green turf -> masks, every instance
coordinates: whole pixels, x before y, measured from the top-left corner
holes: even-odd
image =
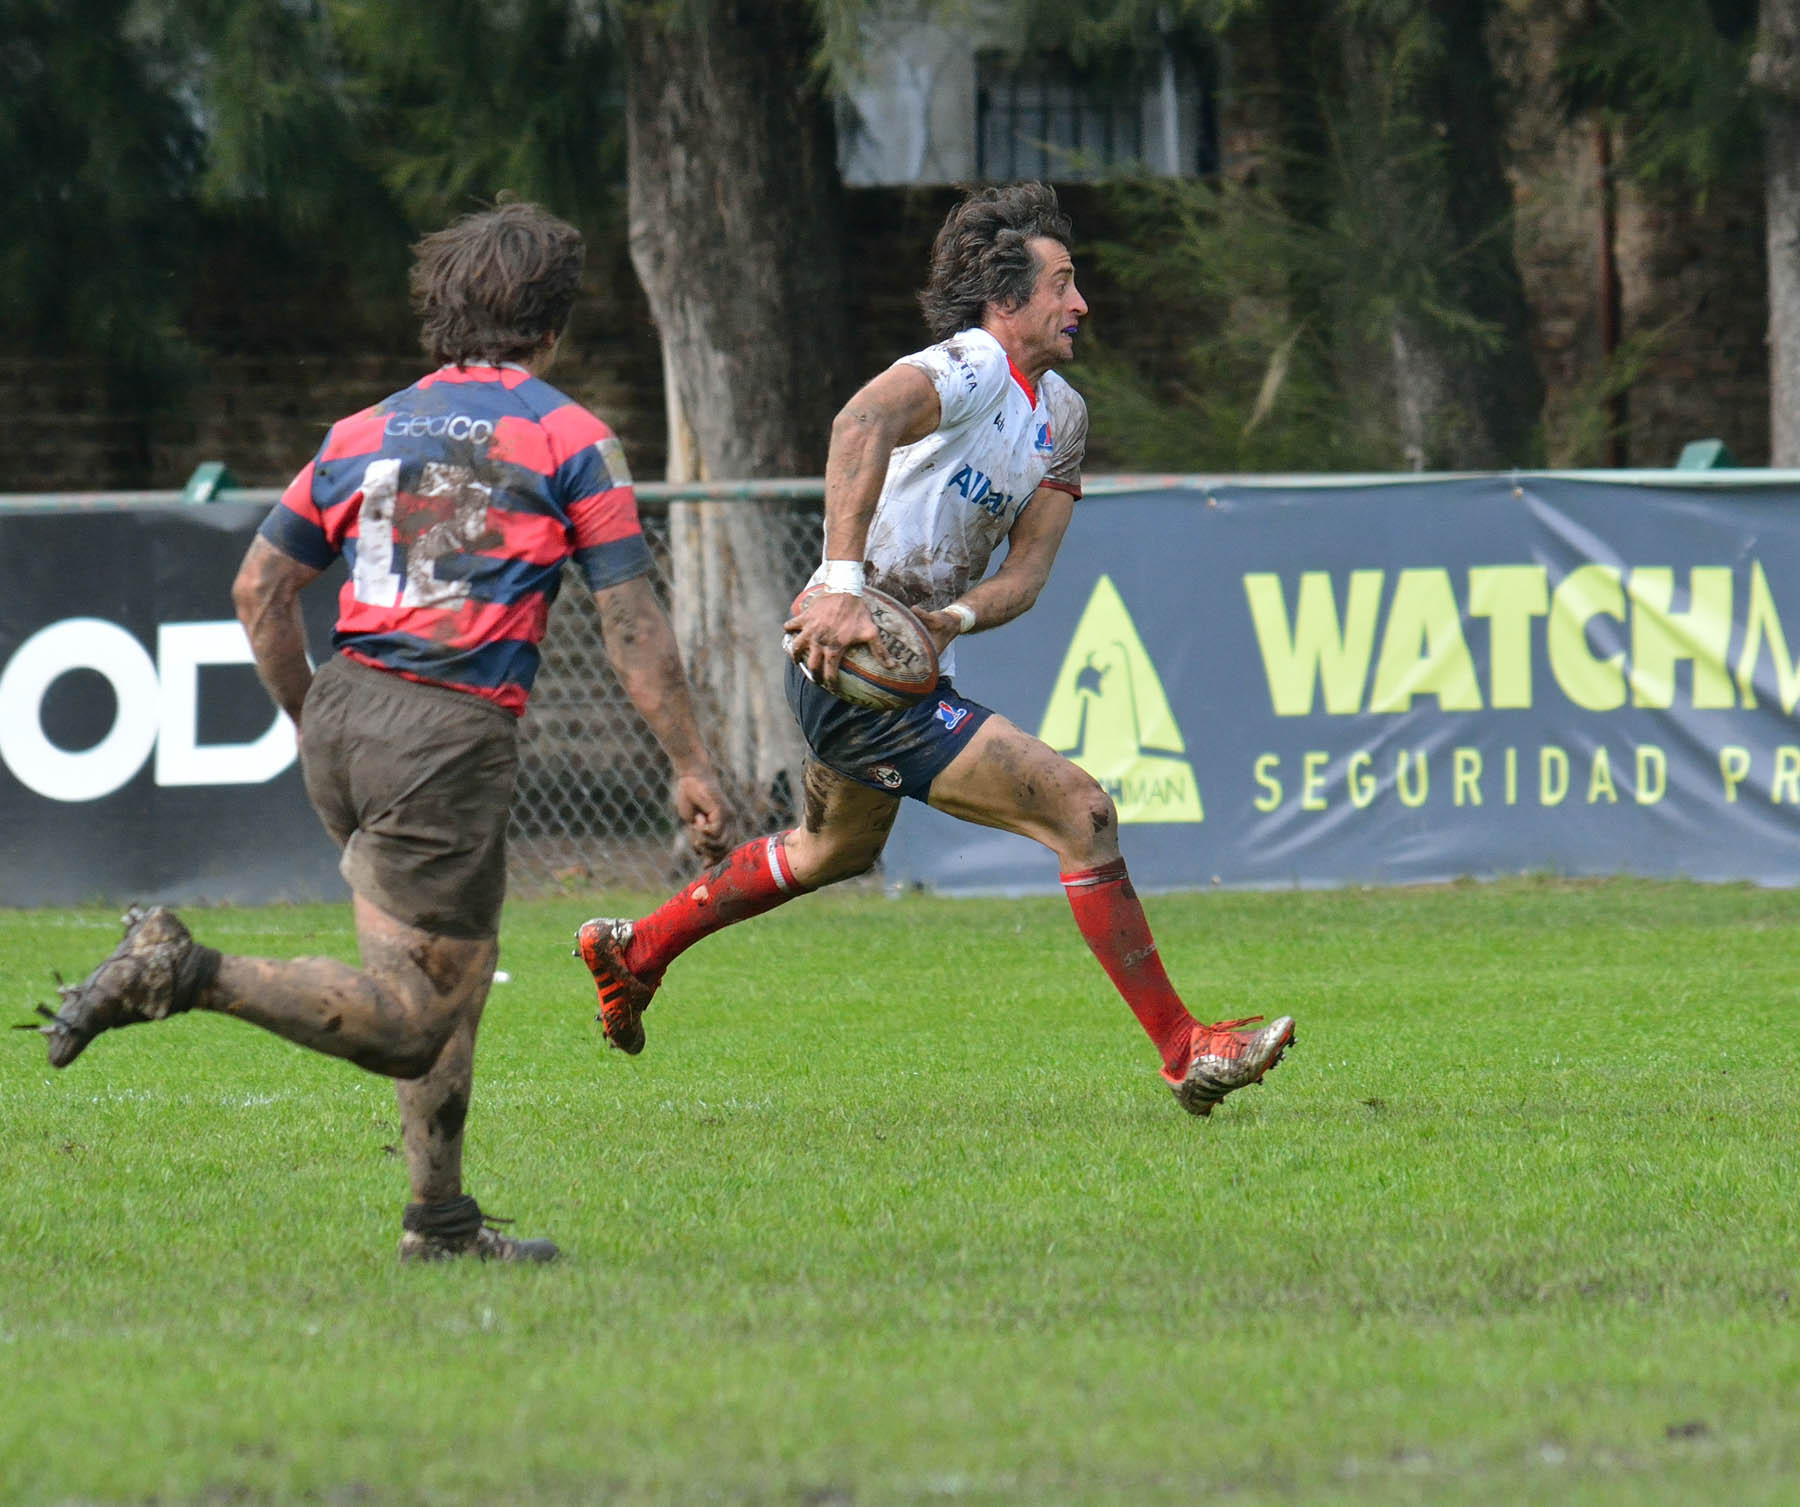
[[[470,1124],[470,1191],[566,1249],[558,1267],[399,1269],[393,1254],[404,1187],[389,1085],[214,1016],[112,1034],[54,1075],[35,1036],[0,1038],[0,1502],[28,1504],[454,1504],[1343,1503],[1790,1503],[1799,1469],[1794,1010],[1800,894],[1684,885],[1517,883],[1412,891],[1151,897],[1148,906],[1172,974],[1205,1014],[1295,1013],[1300,1042],[1281,1069],[1202,1123],[1179,1113],[1059,900],[957,902],[823,894],[717,937],[680,961],[647,1020],[651,1045],[636,1061],[603,1050],[583,972],[566,949],[582,900],[509,906]],[[0,913],[0,1001],[15,1017],[112,946],[117,918],[97,912]],[[354,953],[343,909],[195,911],[201,937],[230,951]]]

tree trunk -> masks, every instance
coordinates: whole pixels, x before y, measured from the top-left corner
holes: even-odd
[[[806,0],[695,0],[679,13],[655,0],[625,5],[630,251],[664,344],[672,480],[812,477],[821,473],[831,417],[849,394],[843,203],[831,109],[811,68],[818,35]],[[671,509],[673,617],[716,759],[741,816],[758,829],[791,820],[801,752],[782,691],[781,625],[794,594],[817,562],[819,536],[784,505],[744,501],[675,504]]]
[[[1384,25],[1350,18],[1345,31],[1346,81],[1353,94],[1350,113],[1384,137],[1375,151],[1360,154],[1372,180],[1363,186],[1393,243],[1430,266],[1437,293],[1426,302],[1400,296],[1388,338],[1398,435],[1405,463],[1416,469],[1488,470],[1531,464],[1543,388],[1527,340],[1527,307],[1511,235],[1512,197],[1501,159],[1502,128],[1495,73],[1484,35],[1492,0],[1422,0],[1412,16]],[[1486,326],[1486,338],[1477,338],[1443,314],[1446,309]]]
[[[1761,91],[1765,132],[1765,189],[1770,409],[1770,466],[1785,468],[1800,467],[1800,0],[1761,0],[1757,49],[1751,63],[1751,78]]]

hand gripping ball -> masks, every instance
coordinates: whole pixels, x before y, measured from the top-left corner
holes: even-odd
[[[893,665],[883,664],[869,644],[854,644],[843,655],[834,694],[846,702],[874,710],[895,710],[921,701],[934,690],[940,674],[935,644],[925,626],[909,608],[884,592],[867,587],[861,596]],[[794,600],[790,614],[799,616],[813,597],[826,590],[822,583],[810,586]],[[791,647],[792,635],[786,636],[784,647]]]

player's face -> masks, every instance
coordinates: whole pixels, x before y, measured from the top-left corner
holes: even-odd
[[[1032,297],[1019,313],[1020,328],[1034,365],[1045,371],[1072,358],[1079,325],[1088,308],[1076,285],[1074,264],[1067,248],[1055,239],[1040,236],[1027,243],[1039,259],[1040,271]]]

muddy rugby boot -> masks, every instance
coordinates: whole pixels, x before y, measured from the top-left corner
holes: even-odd
[[[47,1024],[27,1023],[19,1029],[34,1029],[48,1038],[49,1062],[55,1068],[67,1067],[95,1036],[107,1030],[157,1020],[187,1010],[217,972],[219,957],[216,951],[196,945],[184,924],[168,908],[156,907],[146,911],[134,905],[123,918],[126,933],[115,951],[76,986],[57,984],[61,1005],[55,1012],[41,1003],[35,1008]]]
[[[623,956],[633,936],[633,922],[624,919],[597,917],[584,922],[577,931],[575,955],[581,957],[593,977],[598,992],[600,1021],[609,1044],[633,1056],[643,1051],[646,1035],[640,1018],[656,992],[656,984],[640,978],[627,967]]]
[[[1247,1029],[1263,1019],[1259,1016],[1195,1027],[1190,1059],[1179,1080],[1163,1073],[1178,1103],[1191,1114],[1205,1116],[1231,1092],[1262,1080],[1267,1071],[1276,1066],[1294,1039],[1294,1021],[1285,1015],[1258,1029]]]
[[[464,1196],[439,1204],[408,1204],[403,1214],[403,1232],[397,1252],[403,1264],[445,1261],[471,1257],[480,1261],[546,1263],[559,1259],[559,1248],[548,1238],[521,1239],[502,1232],[494,1226],[513,1222],[483,1213],[474,1197]]]

